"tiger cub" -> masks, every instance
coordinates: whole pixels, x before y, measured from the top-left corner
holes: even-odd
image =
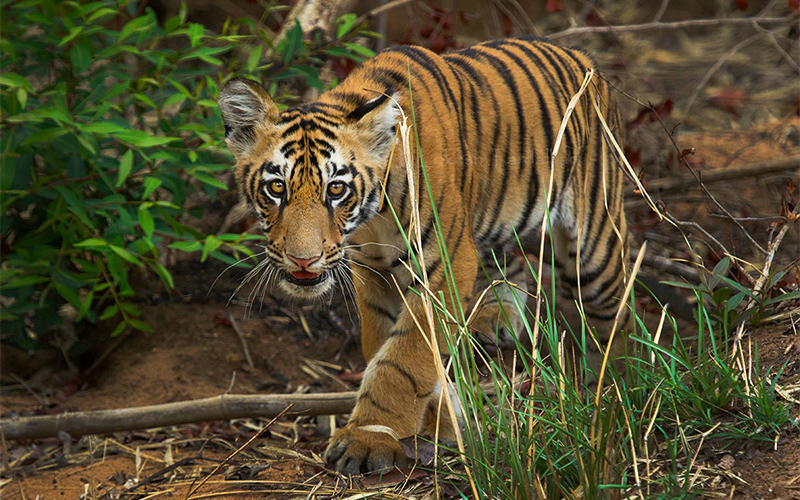
[[[223,87],[219,100],[227,144],[237,160],[235,172],[241,191],[257,216],[268,241],[264,255],[279,286],[291,296],[312,299],[331,291],[347,266],[351,272],[360,315],[362,350],[368,363],[350,422],[332,437],[324,457],[338,470],[352,475],[407,463],[399,440],[420,431],[427,408],[438,393],[436,373],[425,332],[420,332],[414,319],[424,315],[405,264],[410,256],[391,209],[406,227],[412,210],[406,169],[400,151],[389,161],[402,111],[413,117],[431,193],[420,176],[416,185],[426,269],[432,291],[448,291],[434,227],[433,199],[452,268],[448,269],[467,306],[486,285],[484,269],[494,269],[493,256],[515,251],[519,240],[538,241],[551,175],[551,155],[567,105],[594,62],[584,53],[532,38],[494,40],[442,56],[418,46],[399,46],[382,51],[318,100],[280,111],[260,85],[247,79],[233,79]],[[555,161],[550,202],[551,237],[561,295],[568,306],[580,297],[587,320],[604,340],[623,294],[627,250],[621,174],[592,102],[597,103],[613,133],[619,133],[620,121],[606,82],[595,76],[568,123]],[[473,326],[488,333],[499,327],[500,303],[485,304]],[[521,325],[513,303],[524,290],[515,289],[499,295],[516,328]],[[525,284],[524,268],[513,265],[505,271],[510,282]],[[381,203],[384,178],[386,201]]]

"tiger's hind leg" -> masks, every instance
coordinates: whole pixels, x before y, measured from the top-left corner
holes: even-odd
[[[528,272],[525,261],[509,253],[504,256],[505,262],[501,261],[502,270],[493,261],[484,263],[485,269],[480,270],[473,295],[477,300],[483,295],[479,310],[469,326],[471,330],[477,333],[476,338],[488,353],[515,346],[515,338],[519,338],[524,330],[523,312],[528,298],[527,289],[527,280]]]
[[[625,218],[620,204],[615,212],[601,205],[601,216],[587,217],[579,224],[569,225],[557,223],[551,228],[558,295],[556,310],[563,314],[573,333],[573,350],[579,353],[583,349],[589,371],[585,381],[590,387],[596,384],[603,358],[603,352],[607,349],[617,313],[625,290],[628,250]],[[627,342],[626,333],[629,321],[628,306],[624,305],[611,348],[610,358],[615,361],[625,354]],[[581,331],[593,333],[583,337]]]

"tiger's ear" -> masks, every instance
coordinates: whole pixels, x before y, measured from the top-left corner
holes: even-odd
[[[257,127],[268,127],[277,122],[279,114],[276,106],[264,88],[257,82],[241,78],[233,78],[221,90],[218,103],[225,127],[225,136],[227,145],[237,158],[249,151],[255,143],[256,136],[255,131]]]
[[[347,118],[353,128],[373,154],[379,158],[387,158],[392,146],[401,112],[398,102],[400,96],[396,93],[389,98],[391,90],[364,103],[349,114]]]

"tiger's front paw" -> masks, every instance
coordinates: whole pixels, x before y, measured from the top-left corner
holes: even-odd
[[[476,318],[474,318],[470,326],[473,331],[477,333],[475,339],[487,353],[493,354],[500,350],[509,348],[515,346],[514,333],[522,331],[522,321],[516,312],[507,305],[504,313],[502,312],[499,305],[492,303],[483,306],[479,312]],[[504,320],[506,315],[511,326],[511,330]]]
[[[339,471],[346,474],[354,475],[377,471],[393,467],[404,467],[410,465],[410,460],[406,455],[399,441],[388,432],[364,430],[359,428],[342,428],[332,438],[324,455],[325,461]]]

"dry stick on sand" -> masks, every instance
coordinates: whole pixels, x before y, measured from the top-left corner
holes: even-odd
[[[56,436],[64,432],[74,437],[90,434],[95,434],[169,426],[204,421],[259,417],[276,417],[291,403],[293,415],[310,415],[343,414],[351,411],[355,404],[356,392],[337,393],[257,395],[221,395],[203,399],[131,408],[68,413],[56,415],[25,417],[0,420],[0,434],[7,440],[33,439]]]
[[[294,405],[290,403],[277,415],[245,443],[221,462],[208,474],[203,478],[197,486],[192,485],[184,498],[184,500],[188,499],[192,494],[198,490],[215,474],[227,463],[255,440],[260,437],[281,417],[288,413],[288,412]]]

